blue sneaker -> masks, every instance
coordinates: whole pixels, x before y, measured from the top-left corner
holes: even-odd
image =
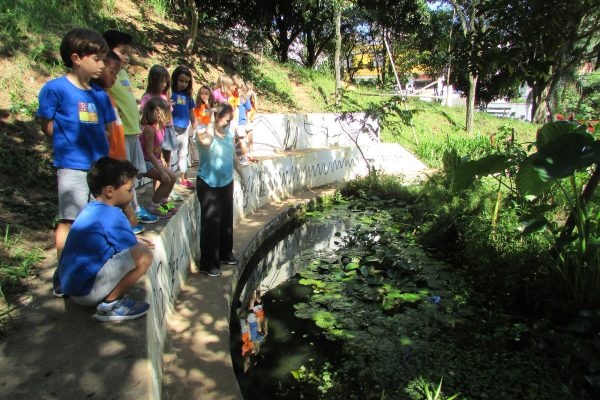
[[[141,207],[140,206],[140,210],[136,211],[136,215],[140,223],[149,224],[153,224],[157,222],[158,222],[159,218],[157,216],[153,215],[150,213],[145,209]]]
[[[141,234],[145,229],[143,225],[140,224],[132,228],[135,235]]]
[[[94,314],[94,318],[102,322],[130,320],[138,318],[146,314],[149,308],[149,304],[145,302],[131,299],[124,296],[112,302],[103,302],[98,305],[96,309],[96,314]]]

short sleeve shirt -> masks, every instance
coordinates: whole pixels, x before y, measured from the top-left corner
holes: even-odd
[[[141,130],[139,121],[140,121],[139,109],[137,103],[131,84],[129,77],[125,69],[121,69],[117,75],[117,80],[114,86],[108,90],[113,97],[115,101],[121,117],[125,136],[140,134]]]
[[[124,134],[124,128],[122,124],[122,121],[114,100],[110,94],[108,94],[116,116],[116,120],[113,124],[112,130],[108,138],[109,144],[109,157],[119,160],[126,160],[127,158],[126,148]]]
[[[251,100],[247,99],[245,100],[247,101],[243,102],[240,101],[239,108],[239,116],[238,120],[240,126],[246,125],[248,121],[247,116],[247,112],[251,110],[252,106],[250,101]]]
[[[107,93],[94,84],[90,90],[84,90],[77,87],[64,76],[50,81],[42,88],[39,94],[39,107],[36,115],[53,121],[53,135],[54,167],[59,168],[65,168],[81,170],[88,170],[93,162],[100,158],[108,155],[109,149],[108,141],[105,130],[105,125],[114,121],[116,117],[111,103]]]
[[[203,146],[196,142],[200,155],[200,164],[198,170],[198,177],[202,179],[209,186],[214,188],[228,186],[233,180],[233,168],[234,146],[233,142],[234,138],[233,133],[227,128],[225,128],[225,135],[222,139],[215,136],[209,147]]]
[[[195,104],[192,98],[183,92],[173,92],[171,96],[171,101],[173,105],[173,118],[174,126],[178,128],[187,128],[190,122],[190,115],[193,111]]]
[[[98,201],[94,201],[87,204],[74,222],[68,235],[59,265],[59,275],[62,289],[65,294],[75,296],[84,296],[90,293],[96,276],[105,263],[116,254],[136,245],[137,241],[129,222],[121,209]]]

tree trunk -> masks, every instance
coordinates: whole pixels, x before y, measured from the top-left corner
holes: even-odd
[[[185,48],[185,54],[190,55],[192,54],[194,47],[198,29],[198,13],[196,5],[195,0],[188,0],[188,5],[191,15],[191,23],[189,32],[189,36]]]
[[[468,135],[472,134],[473,128],[474,113],[476,92],[477,83],[478,79],[478,75],[469,73],[469,90],[467,100],[466,119],[466,123],[465,130]]]
[[[335,103],[337,107],[339,100],[339,94],[341,83],[340,56],[341,58],[341,18],[342,8],[339,4],[336,11],[335,32],[335,58],[334,62],[335,68]]]
[[[531,94],[532,98],[532,122],[537,123],[544,123],[547,121],[546,110],[546,99],[548,91],[548,85],[544,82],[538,82],[533,85]]]
[[[311,27],[305,32],[306,36],[306,47],[307,55],[305,65],[307,67],[314,68],[316,61],[316,47]]]

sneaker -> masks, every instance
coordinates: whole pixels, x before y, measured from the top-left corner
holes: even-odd
[[[190,181],[186,179],[182,179],[179,184],[184,187],[191,190],[195,189],[195,188],[194,184]]]
[[[207,270],[205,269],[200,269],[199,272],[206,275],[210,277],[217,277],[222,275],[222,273],[219,269],[215,268]]]
[[[166,202],[162,204],[161,207],[165,208],[169,213],[174,214],[178,211],[178,207],[174,204],[171,202]]]
[[[145,229],[143,225],[140,224],[134,227],[133,226],[133,231],[135,235],[141,234]]]
[[[158,222],[159,218],[157,216],[153,215],[150,213],[145,209],[140,207],[140,211],[136,211],[136,215],[140,223],[148,224],[152,224]]]
[[[227,257],[219,261],[222,263],[229,265],[237,265],[239,262],[239,260],[232,254]]]
[[[138,318],[146,314],[149,308],[149,304],[145,302],[131,299],[124,296],[110,303],[104,302],[101,303],[97,306],[94,318],[101,322],[130,320],[133,319]]]
[[[161,219],[165,219],[170,217],[171,215],[168,209],[167,209],[161,205],[162,206],[151,206],[148,208],[148,212],[153,215]]]
[[[58,272],[58,268],[57,268],[54,273],[52,279],[52,292],[55,297],[59,298],[63,298],[67,297],[62,291]]]
[[[181,201],[183,201],[183,197],[181,195],[174,191],[173,190],[169,196],[168,200],[180,202]]]

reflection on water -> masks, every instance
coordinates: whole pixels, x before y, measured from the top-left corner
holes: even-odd
[[[240,283],[235,296],[240,301],[235,304],[231,321],[231,340],[232,356],[242,391],[246,399],[273,398],[273,392],[282,382],[291,378],[290,371],[299,367],[302,362],[322,356],[315,353],[315,341],[321,340],[316,327],[294,317],[294,304],[304,299],[310,292],[310,288],[294,284],[298,279],[294,276],[307,265],[307,259],[321,258],[334,259],[340,238],[335,236],[336,232],[344,232],[350,225],[349,220],[329,218],[322,221],[309,221],[275,243],[262,258],[248,265],[244,280]]]

